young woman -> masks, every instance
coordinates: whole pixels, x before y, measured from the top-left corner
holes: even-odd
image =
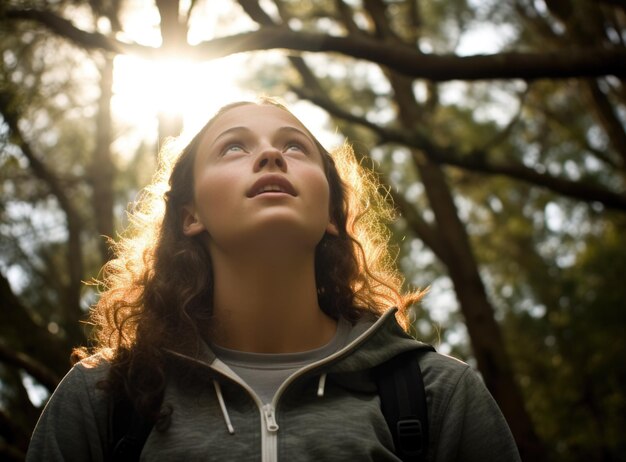
[[[27,460],[108,461],[114,443],[112,413],[116,402],[130,401],[139,414],[156,423],[142,449],[141,460],[292,460],[296,461],[397,460],[392,435],[382,413],[372,369],[400,353],[426,347],[405,334],[408,307],[419,299],[419,293],[400,294],[401,279],[393,267],[380,219],[387,209],[371,178],[359,169],[348,147],[331,156],[297,118],[272,100],[236,103],[221,109],[182,151],[171,167],[164,156],[162,169],[132,214],[130,227],[105,272],[106,287],[91,317],[97,329],[97,353],[75,365],[51,397],[34,432]],[[500,411],[481,382],[465,363],[428,351],[420,359],[428,404],[430,439],[429,458],[433,461],[519,461],[514,441]],[[169,189],[157,187],[169,177]]]

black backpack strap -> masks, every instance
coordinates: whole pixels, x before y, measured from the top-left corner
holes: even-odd
[[[378,387],[381,401],[381,409],[392,434],[397,456],[403,461],[425,461],[428,453],[428,416],[425,390],[419,363],[420,356],[427,351],[435,351],[429,346],[425,349],[407,351],[396,356],[377,367],[374,372]]]
[[[148,437],[155,424],[142,416],[134,407],[128,398],[121,400],[115,400],[110,409],[110,431],[111,439],[109,445],[108,461],[121,462],[134,462],[139,461],[142,450]]]

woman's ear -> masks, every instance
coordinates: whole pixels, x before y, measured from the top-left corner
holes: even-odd
[[[338,228],[337,227],[333,222],[329,222],[326,228],[326,233],[327,233],[334,236],[338,236],[339,234]]]
[[[189,237],[194,236],[206,230],[205,226],[200,220],[196,212],[194,207],[191,205],[187,205],[183,207],[183,233]]]

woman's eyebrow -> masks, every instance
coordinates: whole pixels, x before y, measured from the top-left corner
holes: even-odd
[[[211,148],[212,147],[219,142],[220,139],[234,133],[239,133],[243,132],[247,134],[252,132],[253,131],[248,128],[243,126],[236,126],[225,130],[215,137],[209,147]]]
[[[311,135],[304,131],[296,127],[290,126],[285,126],[281,127],[277,130],[279,133],[290,132],[298,134],[303,136],[307,138],[310,142],[314,143]]]

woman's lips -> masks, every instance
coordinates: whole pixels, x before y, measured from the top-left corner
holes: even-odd
[[[249,189],[246,195],[250,198],[266,193],[281,193],[288,194],[295,197],[297,194],[293,186],[283,175],[271,174],[267,174],[258,179]]]

